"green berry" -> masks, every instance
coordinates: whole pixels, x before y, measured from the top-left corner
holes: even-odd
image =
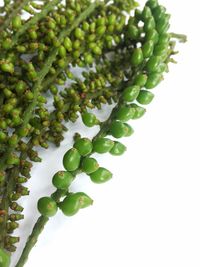
[[[6,141],[7,137],[6,133],[5,133],[2,131],[0,131],[0,142],[2,142]]]
[[[93,141],[93,150],[94,152],[102,154],[102,153],[106,153],[110,151],[114,144],[115,143],[111,140],[107,138],[97,138],[97,139]]]
[[[3,72],[7,72],[12,74],[14,71],[14,65],[11,63],[7,63],[9,62],[5,63],[1,63],[0,67]]]
[[[140,87],[136,85],[132,85],[134,86],[130,86],[126,88],[125,88],[122,94],[123,100],[127,102],[131,102],[135,100],[137,97],[139,93],[140,89]]]
[[[162,74],[160,73],[150,73],[148,76],[147,82],[146,83],[145,88],[149,89],[153,89],[154,88],[161,82],[162,78]]]
[[[58,189],[63,189],[63,190],[68,188],[71,184],[74,178],[74,177],[70,172],[64,171],[58,171],[53,177],[52,182],[54,186]]]
[[[108,170],[102,167],[100,167],[97,171],[93,172],[90,176],[90,178],[93,182],[98,184],[106,182],[112,178],[112,173]]]
[[[76,28],[74,34],[77,39],[83,40],[84,38],[84,33],[81,28]]]
[[[79,168],[81,156],[76,148],[72,148],[66,152],[63,158],[63,162],[64,168],[68,171],[74,171]]]
[[[147,63],[146,68],[149,73],[156,72],[156,71],[159,66],[161,62],[161,57],[157,56],[152,56]]]
[[[64,43],[63,44],[67,51],[70,52],[72,51],[72,42],[70,38],[68,37],[67,36],[64,40]]]
[[[135,48],[131,57],[131,62],[132,66],[136,67],[136,66],[140,65],[143,61],[144,57],[143,58],[143,53],[141,48]]]
[[[152,29],[146,32],[146,36],[145,37],[146,41],[151,41],[149,40],[153,41],[154,45],[155,44],[157,43],[159,39],[159,35],[157,31],[154,29]]]
[[[19,16],[15,16],[12,20],[12,27],[15,29],[19,29],[20,28],[22,24],[21,17]]]
[[[165,17],[166,9],[166,8],[160,5],[157,5],[153,10],[152,12],[157,22],[160,18],[161,19]]]
[[[131,136],[134,132],[133,128],[128,124],[126,123],[124,123],[125,128],[125,132],[126,131],[124,136],[127,137]]]
[[[126,128],[124,124],[125,123],[123,123],[119,121],[113,121],[110,126],[110,132],[112,136],[116,138],[120,138],[124,136],[125,136],[126,132]]]
[[[19,94],[23,94],[26,88],[27,87],[25,82],[24,81],[21,81],[17,82],[17,83],[15,87],[15,89],[17,93],[17,94],[21,95]]]
[[[61,202],[59,206],[63,213],[67,216],[72,216],[76,214],[79,210],[80,209],[88,207],[90,205],[92,205],[93,201],[90,197],[85,194],[86,193],[78,192],[80,193],[71,194],[64,199],[63,202]]]
[[[1,248],[0,249],[0,266],[3,267],[8,267],[10,266],[10,262],[11,260],[10,256],[6,251]]]
[[[74,147],[77,149],[81,156],[86,156],[92,152],[93,146],[91,140],[87,138],[81,138],[79,139],[75,142]]]
[[[81,165],[83,172],[85,172],[87,174],[93,173],[95,171],[99,168],[99,165],[96,159],[92,158],[84,158],[82,161]]]
[[[143,87],[146,83],[147,79],[147,75],[145,74],[138,74],[135,79],[134,82],[134,84],[140,87]]]
[[[148,18],[145,22],[144,26],[144,30],[145,32],[155,29],[156,23],[155,25],[155,21],[153,17]]]
[[[116,119],[121,121],[124,122],[125,122],[131,119],[133,115],[134,110],[131,107],[125,106],[121,107],[116,111]]]
[[[88,127],[92,127],[98,124],[99,122],[95,115],[91,113],[87,112],[86,112],[82,114],[82,120],[84,124]]]
[[[145,90],[141,90],[139,96],[138,95],[137,100],[140,104],[145,105],[147,105],[151,103],[154,97],[154,96],[155,95],[150,92]]]
[[[139,35],[139,31],[137,27],[133,25],[128,25],[128,29],[127,34],[128,32],[128,37],[132,40],[136,40],[137,39]]]
[[[150,7],[152,9],[156,8],[158,5],[158,0],[149,0],[146,2],[146,6]]]
[[[66,50],[64,46],[60,46],[58,52],[60,57],[62,57],[62,58],[66,56]]]
[[[140,118],[145,114],[146,110],[145,108],[141,107],[134,103],[132,105],[131,103],[131,107],[135,110],[134,111],[132,119],[139,119]]]
[[[152,17],[152,13],[150,7],[146,6],[145,6],[142,12],[141,17],[143,21],[145,21],[150,18]]]
[[[154,49],[154,42],[152,40],[148,40],[150,41],[145,42],[143,46],[142,47],[143,54],[144,58],[148,58],[152,56]]]
[[[55,215],[57,211],[57,203],[50,197],[43,197],[39,199],[38,204],[38,209],[41,214],[46,217],[51,217]]]
[[[114,145],[110,151],[110,155],[111,154],[114,156],[119,156],[123,154],[126,150],[126,146],[121,143],[116,141],[114,144]]]

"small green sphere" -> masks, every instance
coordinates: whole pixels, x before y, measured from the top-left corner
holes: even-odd
[[[114,156],[119,156],[123,154],[124,154],[124,153],[126,150],[126,146],[121,143],[116,141],[114,144],[114,145],[110,151],[110,155],[111,154]]]
[[[38,204],[38,209],[40,213],[44,216],[49,217],[51,217],[55,215],[57,211],[57,203],[50,197],[43,197],[39,199]]]
[[[145,88],[149,89],[153,89],[154,88],[161,82],[163,77],[162,74],[163,73],[150,73],[148,76],[147,82],[146,83]]]
[[[63,158],[63,164],[66,170],[69,171],[74,171],[79,168],[81,156],[76,148],[72,148],[66,152]]]
[[[70,172],[66,171],[58,171],[53,177],[52,182],[54,186],[58,189],[67,189],[71,184],[74,178],[72,174]]]
[[[91,140],[87,138],[81,138],[79,139],[75,142],[74,147],[77,149],[81,156],[86,156],[92,152],[93,146]]]
[[[91,113],[87,112],[86,112],[82,114],[82,119],[84,124],[88,127],[92,127],[98,124],[99,122],[95,115]]]
[[[141,48],[135,48],[131,57],[131,62],[132,66],[136,67],[136,66],[140,65],[143,61],[144,57],[143,58],[143,53]]]
[[[85,158],[82,160],[81,167],[82,165],[82,170],[87,174],[89,174],[95,172],[99,167],[99,165],[96,159],[92,158]]]
[[[124,124],[125,123],[123,123],[119,121],[113,121],[111,124],[110,128],[110,132],[112,136],[116,138],[120,138],[124,136],[125,136],[126,132],[126,128]]]
[[[12,20],[12,27],[17,30],[17,29],[21,28],[22,24],[21,17],[19,16],[15,16]]]
[[[131,107],[126,106],[122,106],[124,107],[121,107],[117,110],[116,115],[116,119],[121,121],[124,122],[125,122],[131,119],[133,115],[134,111]]]
[[[115,143],[111,140],[107,138],[97,138],[97,139],[93,141],[93,150],[94,152],[102,154],[102,153],[106,153],[110,151],[114,144]]]
[[[122,94],[123,100],[127,102],[131,102],[135,100],[137,97],[139,93],[140,89],[140,87],[136,85],[134,85],[132,86],[126,87],[123,92]]]
[[[95,183],[99,184],[104,183],[111,179],[112,177],[112,173],[108,170],[102,167],[101,167],[96,171],[94,172],[90,175],[90,179]]]
[[[0,266],[3,267],[8,267],[10,266],[11,258],[9,254],[10,253],[8,253],[1,248],[0,249]]]
[[[154,97],[154,96],[155,95],[150,92],[145,90],[141,90],[141,91],[137,99],[138,102],[143,105],[147,105],[151,103]]]

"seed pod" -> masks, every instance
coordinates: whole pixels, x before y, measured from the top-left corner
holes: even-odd
[[[74,178],[74,177],[70,172],[64,171],[60,171],[56,173],[53,177],[52,182],[54,186],[58,189],[63,189],[63,190],[68,188],[71,184]]]
[[[93,143],[93,151],[97,153],[101,153],[100,154],[109,152],[112,147],[113,147],[114,143],[113,141],[107,138],[98,138],[94,140]]]
[[[125,88],[122,94],[122,98],[123,96],[124,101],[130,102],[134,101],[137,97],[139,93],[140,89],[140,87],[136,85],[132,85],[134,86],[130,86],[126,88]]]
[[[143,61],[144,57],[143,56],[142,49],[140,48],[135,48],[131,57],[131,62],[132,66],[136,67],[136,66],[140,65]]]
[[[140,104],[147,105],[151,103],[154,97],[154,96],[155,95],[150,92],[145,90],[141,90],[139,96],[138,95],[137,100]]]
[[[83,172],[87,173],[85,174],[90,174],[97,170],[99,167],[99,165],[96,159],[92,158],[87,158],[87,157],[83,159],[81,163],[81,165]]]
[[[106,182],[112,178],[112,173],[108,170],[102,167],[100,167],[97,171],[93,172],[90,176],[90,178],[94,183],[98,183],[98,184]]]
[[[110,151],[108,152],[114,156],[119,156],[123,154],[126,150],[126,146],[121,143],[116,141],[114,144],[114,145]]]
[[[134,111],[132,119],[139,119],[140,118],[145,114],[146,110],[145,108],[141,107],[134,103],[132,105],[131,103],[131,107],[135,110]]]
[[[81,138],[79,139],[75,142],[74,147],[77,149],[81,156],[86,156],[92,152],[92,150],[93,146],[91,141],[89,140],[91,139],[85,138]]]
[[[162,74],[158,73],[150,73],[148,76],[147,83],[146,81],[145,88],[149,89],[153,89],[154,88],[161,82],[162,78]]]
[[[131,107],[127,106],[123,106],[119,108],[116,113],[116,119],[121,121],[124,122],[125,122],[131,119],[133,115],[134,110]]]
[[[124,124],[125,123],[123,123],[119,121],[113,121],[110,126],[110,132],[112,136],[116,138],[120,138],[124,136],[125,136],[126,132],[126,128]]]
[[[57,203],[50,197],[43,197],[39,199],[38,204],[38,209],[41,214],[46,217],[51,217],[55,215],[57,211]]]
[[[76,148],[71,148],[73,149],[68,150],[65,154],[63,158],[63,164],[66,170],[70,171],[74,171],[79,168],[81,156]]]
[[[9,254],[1,248],[0,249],[0,266],[5,267],[9,267],[10,265],[11,257],[10,259],[10,254]]]
[[[79,210],[80,209],[88,207],[90,205],[92,205],[93,201],[90,197],[85,194],[86,193],[78,192],[80,193],[71,194],[64,199],[63,202],[61,202],[59,206],[63,213],[67,216],[72,216],[76,214]]]
[[[92,127],[100,123],[99,122],[99,121],[94,114],[87,112],[86,112],[82,114],[82,120],[84,124],[88,127]]]

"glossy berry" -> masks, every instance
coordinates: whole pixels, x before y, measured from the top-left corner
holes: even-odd
[[[141,91],[137,99],[138,103],[145,105],[147,105],[151,103],[154,97],[154,96],[155,95],[150,92],[145,90],[141,90]]]
[[[116,141],[114,144],[114,145],[110,151],[110,155],[111,154],[114,156],[119,156],[123,154],[126,150],[126,146],[121,143]]]
[[[146,2],[146,6],[150,7],[152,9],[156,8],[158,5],[158,0],[149,0]]]
[[[121,107],[117,110],[116,115],[116,119],[121,121],[124,122],[125,122],[131,119],[133,115],[134,110],[132,108],[127,106],[122,106],[124,107]]]
[[[63,164],[66,170],[70,171],[74,171],[79,168],[81,156],[76,148],[71,148],[73,149],[68,150],[65,154],[63,158]]]
[[[150,41],[145,42],[143,46],[142,47],[143,54],[144,58],[148,58],[152,56],[154,49],[154,42],[152,40],[148,40]]]
[[[119,121],[113,121],[110,126],[110,132],[112,136],[116,138],[120,138],[124,136],[125,136],[126,132],[126,128],[124,124],[125,123],[123,123]]]
[[[81,156],[86,156],[92,152],[93,146],[91,140],[87,138],[81,138],[79,139],[75,142],[74,147],[77,149]]]
[[[128,37],[132,40],[136,40],[138,38],[139,32],[138,28],[136,26],[132,25],[128,25]]]
[[[154,29],[153,29],[151,30],[150,30],[146,32],[146,36],[145,37],[146,41],[151,41],[149,40],[153,41],[154,44],[158,43],[159,37],[159,36],[158,32]]]
[[[149,73],[153,72],[157,72],[156,71],[161,62],[161,58],[158,56],[152,56],[147,63],[146,68]]]
[[[146,83],[145,88],[149,89],[153,89],[154,88],[161,82],[162,78],[162,74],[158,73],[150,73],[148,76],[148,78]]]
[[[131,62],[132,66],[136,67],[136,66],[140,65],[143,61],[144,57],[143,58],[143,53],[141,48],[135,48],[131,57]]]
[[[102,154],[102,153],[106,153],[110,151],[114,144],[115,143],[111,140],[107,138],[98,138],[94,140],[93,143],[93,150],[94,152]]]
[[[9,252],[7,252],[1,248],[0,249],[0,266],[3,267],[9,267],[10,265],[10,263],[11,259],[9,254],[7,253]]]
[[[43,197],[39,199],[38,204],[38,209],[40,213],[44,216],[49,217],[51,217],[55,215],[57,211],[57,203],[50,197]]]
[[[123,100],[127,102],[131,102],[135,100],[137,97],[139,93],[140,89],[140,87],[136,85],[134,85],[132,86],[126,87],[123,92],[122,94]]]
[[[21,17],[19,16],[17,16],[13,18],[12,23],[12,27],[15,29],[19,29],[20,28],[22,24]]]
[[[92,127],[98,124],[99,122],[95,115],[91,113],[87,112],[86,112],[82,114],[82,119],[84,124],[88,127]]]
[[[70,172],[64,171],[58,171],[53,177],[52,182],[54,186],[58,189],[63,189],[63,190],[68,188],[71,184],[74,178],[72,174]]]
[[[147,79],[147,75],[145,74],[138,74],[135,79],[134,82],[134,84],[140,87],[143,87],[146,83]]]
[[[11,75],[14,71],[14,65],[11,63],[2,63],[1,62],[0,67],[3,72],[11,73]]]
[[[100,167],[97,171],[93,172],[90,176],[90,178],[94,183],[98,183],[98,184],[106,182],[112,178],[112,173],[108,170],[102,167]]]
[[[87,157],[85,159],[84,157],[81,163],[81,165],[83,172],[85,172],[87,174],[89,174],[96,171],[99,167],[99,165],[96,159]]]
[[[139,119],[140,118],[145,114],[146,110],[145,108],[141,107],[134,103],[132,105],[131,103],[131,107],[135,110],[134,111],[132,119]]]
[[[61,202],[59,206],[63,213],[67,216],[72,216],[76,214],[79,210],[80,209],[85,208],[93,204],[93,200],[88,196],[84,193],[80,192],[72,194],[71,194],[64,199],[63,202]]]
[[[126,131],[124,136],[127,137],[131,136],[134,132],[133,128],[128,124],[126,123],[124,123],[125,128],[125,132]]]

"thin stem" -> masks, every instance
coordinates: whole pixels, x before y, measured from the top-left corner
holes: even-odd
[[[171,33],[170,34],[171,37],[176,39],[180,41],[182,43],[188,42],[187,41],[187,36],[183,34]]]

